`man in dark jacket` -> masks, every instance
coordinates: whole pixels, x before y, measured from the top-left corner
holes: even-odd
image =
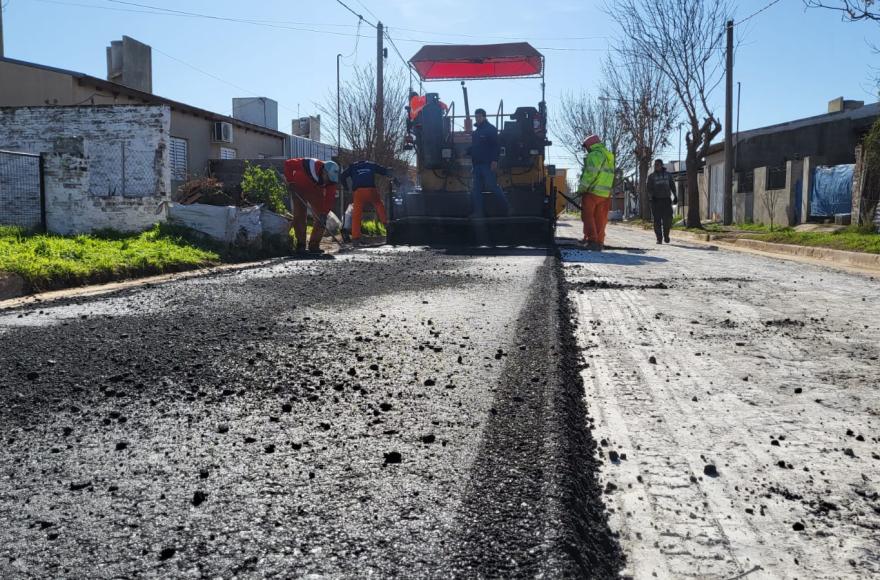
[[[505,208],[505,216],[509,211],[509,205],[505,194],[497,182],[496,174],[500,152],[497,129],[487,121],[485,109],[480,108],[475,111],[476,127],[472,134],[472,145],[470,150],[472,159],[473,169],[472,210],[471,217],[477,218],[485,216],[485,208],[483,192],[488,191],[496,195],[501,201]]]
[[[661,158],[654,161],[654,172],[648,177],[647,188],[651,203],[654,229],[657,244],[669,243],[673,216],[673,206],[678,204],[674,180],[671,174],[667,172]]]

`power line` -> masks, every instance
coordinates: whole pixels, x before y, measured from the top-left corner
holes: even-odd
[[[239,86],[216,75],[171,55],[151,45],[151,49],[166,57],[220,82],[252,96],[259,97],[262,96],[244,87]],[[279,107],[293,113],[295,111],[279,102]]]
[[[480,35],[460,33],[452,33],[429,31],[429,30],[394,27],[398,30],[406,32],[412,32],[440,36],[470,38],[521,41],[534,40],[532,41],[551,40],[569,41],[580,40],[592,40],[607,39],[611,37],[604,35],[573,37],[518,37],[487,35]]]
[[[405,59],[396,45],[394,41],[388,33],[386,28],[384,35],[386,39],[390,42],[394,51],[398,56],[406,67],[409,68],[411,64]]]
[[[359,45],[359,42],[361,37],[360,32],[360,28],[363,21],[359,19],[358,24],[357,33],[358,33],[353,50],[349,55],[343,55],[341,60],[347,60],[350,58],[355,57],[356,61],[356,56]]]
[[[737,26],[753,18],[758,15],[767,10],[779,2],[781,0],[772,0],[769,4],[758,10],[747,17],[735,23]]]
[[[188,17],[196,17],[236,23],[243,23],[252,25],[284,30],[291,30],[352,37],[354,34],[309,28],[283,26],[261,21],[218,16],[209,14],[191,12],[171,9],[121,0],[105,0],[108,2],[124,5],[146,8],[156,11],[155,13],[161,13],[177,15]]]
[[[285,26],[261,20],[234,18],[171,9],[121,0],[104,0],[112,3],[143,8],[147,10],[139,10],[99,6],[59,0],[36,0],[44,3],[135,13],[192,18],[199,18],[265,27],[280,30],[286,30],[347,37],[364,38],[369,37],[358,32],[352,33],[318,29],[299,26]],[[604,48],[538,46],[539,50],[574,52],[606,52]],[[389,40],[412,43],[425,44],[457,45],[453,42],[404,37],[392,38],[388,36]],[[336,1],[364,22],[375,28],[374,24],[349,7],[340,0]],[[319,24],[301,23],[307,26],[344,26],[336,24]]]
[[[376,28],[376,25],[370,22],[363,15],[359,13],[354,10],[341,0],[336,0],[336,2],[361,20],[365,21],[368,24],[374,28]]]
[[[364,4],[361,0],[356,0],[358,4],[362,6],[366,11],[374,17],[377,21],[380,20],[376,14],[372,12],[368,6]]]

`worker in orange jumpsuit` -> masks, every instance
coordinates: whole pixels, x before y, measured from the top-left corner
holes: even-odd
[[[378,218],[383,225],[387,224],[386,210],[376,185],[375,178],[376,174],[390,177],[390,170],[384,166],[368,161],[359,161],[350,165],[341,175],[341,183],[345,184],[350,178],[353,195],[352,226],[351,239],[356,244],[360,239],[363,210],[366,203],[371,203],[375,209]]]
[[[293,227],[296,238],[296,252],[304,252],[306,248],[306,227],[308,207],[312,210],[315,217],[312,233],[308,243],[308,252],[320,253],[320,242],[323,236],[326,218],[335,201],[340,172],[338,164],[332,161],[325,161],[309,158],[292,158],[284,162],[284,174],[290,193],[293,212]]]

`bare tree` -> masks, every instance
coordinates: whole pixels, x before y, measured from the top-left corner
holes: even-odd
[[[340,98],[341,104],[340,120],[342,141],[339,157],[343,165],[362,159],[368,159],[386,166],[402,170],[408,167],[410,155],[404,148],[404,139],[406,132],[406,106],[409,92],[407,78],[403,71],[398,69],[385,75],[384,84],[384,136],[378,140],[375,128],[376,98],[375,68],[371,65],[354,69],[353,78],[342,87]],[[329,123],[332,133],[336,134],[337,114],[336,94],[328,94],[325,102],[317,106]]]
[[[624,41],[620,43],[620,51],[648,61],[666,77],[677,97],[685,116],[688,129],[686,136],[688,205],[687,226],[701,228],[698,183],[698,165],[705,156],[712,141],[721,131],[721,125],[709,101],[712,93],[724,78],[723,55],[725,24],[731,11],[729,0],[619,0],[608,6],[607,10],[617,21],[621,28]]]
[[[638,188],[641,218],[646,219],[651,218],[646,185],[649,169],[655,154],[670,144],[669,137],[676,121],[676,96],[666,76],[656,67],[640,56],[622,51],[616,62],[606,58],[603,72],[608,86],[609,98],[614,101],[623,128],[633,146],[633,153],[638,172]]]
[[[614,155],[617,168],[628,172],[634,165],[633,148],[626,132],[623,127],[617,104],[605,96],[604,89],[599,89],[603,91],[598,99],[586,92],[562,94],[558,108],[560,112],[554,123],[555,132],[562,145],[577,161],[579,166],[583,167],[584,160],[583,141],[590,134],[599,135]]]
[[[831,0],[827,1],[817,0],[804,0],[804,4],[809,8],[823,8],[838,11],[841,15],[842,19],[846,21],[862,21],[867,20],[880,21],[880,3],[876,0]]]
[[[770,231],[774,231],[775,218],[779,201],[782,199],[783,195],[787,193],[787,191],[783,189],[769,189],[765,188],[761,195],[760,199],[768,215],[770,223]]]

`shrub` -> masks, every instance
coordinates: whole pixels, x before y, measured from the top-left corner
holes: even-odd
[[[276,171],[271,168],[265,168],[246,162],[246,168],[241,182],[242,196],[247,202],[255,204],[265,204],[267,208],[277,213],[283,213],[287,210],[283,202],[288,191]]]

